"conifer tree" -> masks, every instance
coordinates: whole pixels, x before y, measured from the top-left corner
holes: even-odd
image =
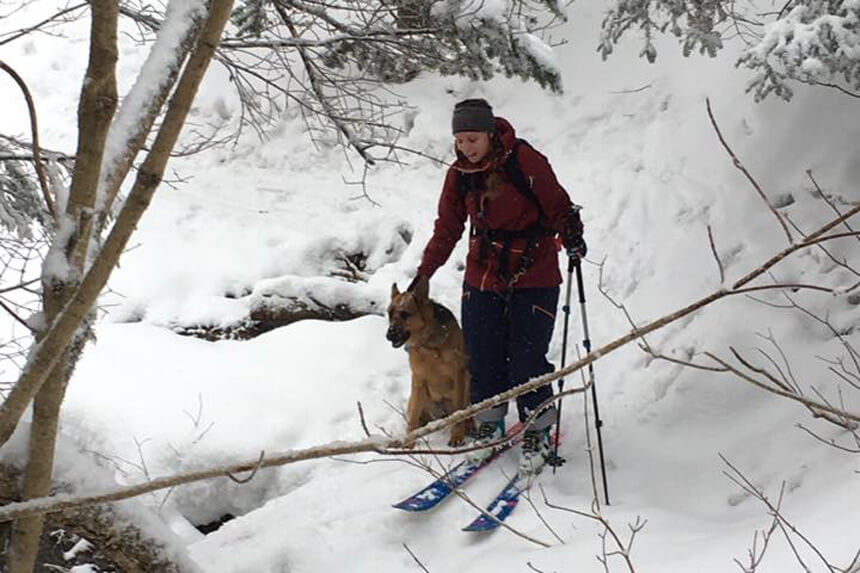
[[[772,94],[789,101],[793,94],[792,84],[797,82],[834,88],[860,98],[860,3],[855,0],[790,0],[778,11],[762,3],[739,3],[732,0],[615,0],[604,18],[599,50],[606,59],[623,36],[637,31],[643,43],[640,54],[652,63],[658,55],[653,39],[659,34],[670,33],[679,39],[685,57],[696,51],[715,57],[729,35],[739,38],[747,44],[737,62],[756,73],[747,88],[760,100]]]

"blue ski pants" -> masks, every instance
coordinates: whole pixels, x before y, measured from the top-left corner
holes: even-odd
[[[514,289],[508,301],[506,293],[483,291],[464,285],[461,313],[466,350],[469,356],[469,369],[471,377],[471,402],[476,403],[510,389],[537,376],[554,371],[554,367],[546,358],[553,331],[559,296],[559,287]],[[516,398],[519,418],[522,422],[553,394],[552,386],[548,384]],[[509,405],[505,403],[490,410],[479,413],[476,417],[478,422],[495,421],[505,418]],[[549,406],[535,420],[533,427],[539,430],[550,426],[556,419],[555,406]]]

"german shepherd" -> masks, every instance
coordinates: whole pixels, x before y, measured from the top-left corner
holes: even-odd
[[[433,420],[441,418],[470,405],[470,388],[467,361],[462,331],[450,310],[429,298],[429,283],[425,278],[415,279],[406,292],[401,293],[395,282],[391,290],[391,300],[388,310],[389,326],[386,337],[395,348],[407,345],[412,378],[410,396],[407,409],[407,430],[412,431]],[[461,443],[472,421],[465,421],[451,427],[449,445],[454,446]]]

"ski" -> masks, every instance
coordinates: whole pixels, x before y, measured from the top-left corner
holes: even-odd
[[[551,454],[544,464],[532,472],[527,473],[519,471],[509,480],[499,493],[490,503],[481,514],[461,530],[471,532],[487,532],[494,531],[515,509],[523,492],[527,491],[538,475],[547,467],[559,467],[564,463],[564,459]],[[555,433],[551,439],[556,440]]]
[[[472,532],[487,532],[495,530],[513,511],[518,504],[521,493],[529,488],[532,476],[516,473],[509,481],[483,512],[462,530]]]
[[[470,463],[464,460],[427,486],[392,506],[395,508],[410,512],[423,512],[433,508],[450,496],[453,491],[462,485],[476,474],[500,457],[502,453],[510,449],[519,439],[514,439],[500,447],[490,456],[480,462]],[[519,422],[508,431],[508,435],[518,432],[520,427]]]

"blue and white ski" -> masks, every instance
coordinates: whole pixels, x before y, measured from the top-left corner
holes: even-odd
[[[500,492],[490,503],[480,515],[473,520],[470,524],[463,528],[463,531],[476,532],[487,532],[494,531],[515,509],[523,492],[527,491],[541,471],[547,467],[560,467],[565,460],[553,454],[540,467],[529,473],[520,471],[510,479]],[[555,433],[551,440],[557,439]]]
[[[527,490],[534,476],[530,475],[523,475],[519,473],[513,477],[509,481],[500,492],[486,508],[483,513],[473,520],[470,524],[463,528],[463,531],[478,532],[487,532],[495,530],[513,511],[518,504],[521,493]]]
[[[461,462],[442,476],[424,488],[394,505],[395,508],[411,512],[423,512],[431,509],[449,497],[451,493],[484,468],[488,466],[514,445],[519,439],[515,439],[498,448],[492,455],[481,461],[475,463]],[[509,430],[508,435],[519,431],[519,423]]]

